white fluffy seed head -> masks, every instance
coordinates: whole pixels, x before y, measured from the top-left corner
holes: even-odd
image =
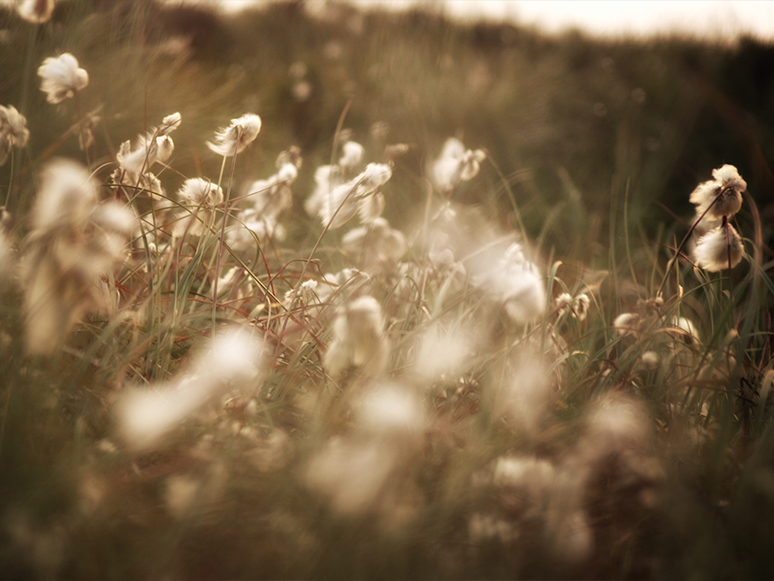
[[[42,78],[41,90],[45,92],[49,103],[55,104],[74,96],[77,91],[81,90],[87,86],[89,79],[87,71],[79,67],[77,59],[71,53],[65,53],[60,56],[46,58],[38,69],[38,76]]]
[[[713,179],[699,185],[690,195],[690,201],[697,206],[697,213],[699,217],[706,214],[706,218],[715,219],[728,218],[737,213],[741,207],[742,201],[742,193],[747,189],[747,184],[740,176],[735,166],[726,164],[712,171]]]
[[[207,142],[207,146],[214,152],[225,157],[232,156],[241,152],[251,143],[255,140],[260,131],[262,124],[261,118],[257,115],[249,113],[237,119],[232,119],[230,126],[226,128],[219,129],[216,133],[214,142]]]
[[[744,252],[741,238],[736,230],[728,223],[725,227],[721,226],[710,231],[699,239],[694,250],[694,257],[697,266],[710,272],[716,272],[729,268],[729,259],[731,268],[735,267],[740,262]]]

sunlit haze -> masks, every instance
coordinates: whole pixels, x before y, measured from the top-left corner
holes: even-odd
[[[434,10],[442,10],[450,16],[469,19],[503,20],[536,27],[549,33],[556,33],[575,28],[596,35],[611,37],[623,35],[648,36],[655,34],[678,33],[711,38],[732,39],[746,33],[761,38],[774,38],[774,3],[751,0],[738,1],[720,0],[657,0],[614,2],[607,0],[588,0],[583,2],[564,0],[527,1],[523,0],[347,0],[351,3],[367,9],[377,7],[384,9],[399,10],[422,5]],[[233,11],[254,4],[254,0],[222,0],[225,10]],[[323,9],[328,0],[308,0],[309,7],[315,10]]]

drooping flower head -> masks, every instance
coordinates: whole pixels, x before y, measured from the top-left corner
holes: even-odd
[[[39,24],[49,21],[55,7],[55,0],[24,0],[17,6],[17,12],[22,19],[34,24]]]
[[[241,152],[251,143],[255,140],[260,131],[262,125],[261,118],[257,115],[248,113],[237,119],[232,119],[230,126],[226,128],[219,129],[216,134],[214,142],[207,142],[208,147],[214,152],[222,156],[227,157]]]
[[[26,124],[26,118],[16,110],[12,105],[6,107],[0,106],[0,166],[4,164],[12,147],[25,147],[30,136]]]
[[[81,90],[87,86],[89,79],[87,71],[79,67],[77,59],[71,53],[65,53],[58,57],[52,57],[46,58],[38,69],[38,76],[42,78],[41,90],[47,93],[47,99],[49,103],[55,104],[74,96],[76,92]]]
[[[691,203],[695,204],[699,218],[706,213],[707,218],[719,220],[724,217],[729,218],[738,212],[742,203],[742,193],[746,190],[747,184],[740,176],[735,166],[726,164],[712,171],[713,179],[702,183],[691,193],[690,198]]]
[[[710,272],[717,272],[721,270],[734,267],[740,262],[743,255],[743,246],[741,238],[737,231],[729,224],[715,228],[700,238],[694,250],[694,255],[697,266]]]

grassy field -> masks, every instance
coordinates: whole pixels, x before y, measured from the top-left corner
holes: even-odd
[[[774,217],[774,47],[748,38],[731,47],[669,36],[644,42],[591,40],[576,32],[554,39],[511,25],[454,23],[435,13],[360,13],[342,4],[313,15],[303,2],[275,3],[232,16],[152,2],[63,0],[34,24],[7,7],[0,17],[0,315],[0,577],[53,579],[764,578],[774,577],[774,434],[772,426],[772,221]]]

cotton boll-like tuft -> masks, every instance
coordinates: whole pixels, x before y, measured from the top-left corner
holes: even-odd
[[[49,103],[55,104],[74,96],[76,92],[81,90],[87,86],[89,79],[87,71],[79,67],[77,59],[71,53],[66,53],[56,58],[52,57],[46,58],[38,69],[37,74],[42,78],[41,90],[47,94],[47,99]]]
[[[222,156],[227,157],[232,156],[241,152],[251,143],[255,140],[260,131],[262,124],[261,119],[258,115],[252,114],[246,114],[241,117],[236,119],[232,119],[230,126],[226,128],[219,129],[216,134],[214,142],[207,142],[207,146],[214,152]]]
[[[691,337],[691,339],[697,343],[700,343],[700,339],[698,331],[694,323],[689,319],[685,317],[675,317],[673,320],[673,324],[675,327],[684,331]]]
[[[711,219],[718,219],[731,217],[740,210],[742,202],[742,193],[747,189],[747,184],[740,176],[736,167],[727,164],[712,171],[713,179],[699,185],[690,195],[690,201],[697,206],[697,214],[700,216],[707,212],[707,217]]]
[[[13,147],[25,147],[29,138],[29,131],[27,128],[27,121],[25,117],[17,111],[15,107],[10,105],[7,107],[0,106],[0,167],[5,163],[10,152]]]
[[[729,268],[729,252],[730,254],[730,268],[735,267],[741,261],[744,251],[741,238],[733,226],[729,225],[721,226],[712,230],[700,238],[694,250],[695,261],[697,266],[710,272],[716,272]]]
[[[622,313],[613,321],[613,327],[619,335],[635,334],[640,332],[641,325],[641,320],[639,315],[634,313]]]

